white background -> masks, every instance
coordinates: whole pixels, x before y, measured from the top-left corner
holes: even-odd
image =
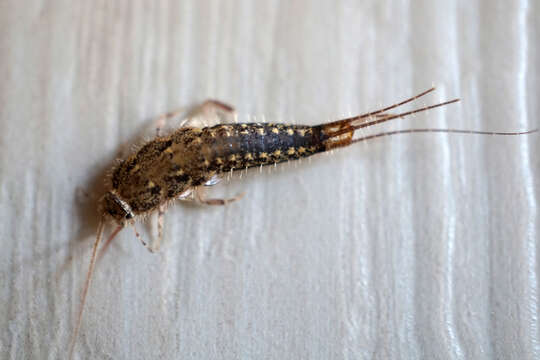
[[[540,2],[536,1],[108,1],[1,1],[0,6],[0,346],[3,359],[65,358],[98,221],[97,200],[104,190],[103,181],[114,160],[159,114],[184,106],[194,106],[210,96],[235,105],[242,119],[315,124],[366,111],[406,98],[435,84],[439,91],[418,102],[417,106],[458,97],[462,102],[369,131],[433,126],[496,131],[515,131],[539,127]],[[146,252],[129,228],[123,231],[97,267],[76,349],[76,358],[113,359],[532,359],[540,357],[538,298],[538,200],[540,167],[538,134],[518,137],[430,134],[414,134],[379,139],[260,174],[256,171],[211,190],[214,195],[246,192],[245,199],[226,207],[174,206],[165,216],[165,240],[159,255]]]

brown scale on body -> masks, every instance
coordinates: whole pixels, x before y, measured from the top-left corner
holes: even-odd
[[[380,137],[406,133],[435,132],[494,135],[517,135],[531,133],[538,130],[522,132],[491,132],[448,129],[413,129],[385,132],[353,139],[356,130],[456,102],[457,99],[398,114],[390,114],[386,111],[412,101],[434,90],[430,90],[383,109],[350,118],[313,126],[264,123],[234,123],[203,127],[183,126],[167,136],[157,136],[113,169],[110,189],[101,199],[101,219],[81,300],[81,305],[70,348],[71,357],[80,326],[87,293],[96,258],[97,250],[106,221],[111,221],[117,225],[102,248],[101,254],[121,229],[128,225],[135,226],[135,219],[157,211],[159,215],[159,230],[158,243],[162,236],[163,216],[166,205],[176,199],[184,200],[188,199],[211,205],[221,205],[240,199],[241,195],[231,199],[205,199],[201,190],[204,185],[213,185],[219,181],[220,177],[232,171],[275,164],[307,157],[323,152]],[[233,108],[217,101],[207,101],[202,108],[212,108],[218,112],[232,114]],[[162,115],[161,120],[177,115],[177,113]],[[135,229],[136,237],[140,237]]]
[[[249,123],[245,124],[218,125],[201,129],[193,128],[179,129],[170,136],[157,138],[143,146],[140,150],[121,163],[112,173],[112,187],[103,200],[104,212],[120,223],[154,210],[162,204],[174,199],[182,194],[206,183],[214,177],[231,171],[277,163],[309,156],[328,149],[324,141],[325,135],[322,127],[311,129],[307,126],[287,125],[279,125],[264,123]]]

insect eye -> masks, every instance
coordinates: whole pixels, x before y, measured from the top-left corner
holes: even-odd
[[[133,216],[131,212],[128,212],[125,217],[126,219],[130,219],[134,217]]]

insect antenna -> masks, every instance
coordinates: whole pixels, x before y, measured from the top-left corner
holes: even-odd
[[[115,235],[124,227],[120,225],[115,229],[116,230],[112,233],[115,234],[110,236],[109,237],[102,246],[97,256],[96,263],[96,264],[99,263],[109,247],[115,237]]]
[[[96,237],[96,241],[94,243],[90,263],[82,293],[80,307],[74,332],[73,332],[69,350],[69,359],[72,359],[74,349],[75,345],[82,322],[82,317],[87,296],[92,276],[96,261],[96,257],[98,246],[102,238],[104,228],[106,219],[102,218],[99,223]],[[123,226],[118,226],[108,238],[107,243],[108,243],[119,233]]]

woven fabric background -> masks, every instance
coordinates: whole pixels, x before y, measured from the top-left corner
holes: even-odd
[[[162,113],[214,98],[236,105],[240,119],[315,124],[376,109],[437,85],[437,91],[414,104],[420,106],[459,97],[462,102],[368,130],[364,134],[397,129],[438,127],[514,132],[539,127],[540,100],[540,1],[435,1],[196,1],[2,1],[0,2],[0,356],[5,359],[65,359],[98,222],[97,201],[103,190],[103,179],[117,157]],[[515,137],[435,134],[415,134],[381,138],[295,164],[238,175],[210,190],[213,196],[247,193],[243,200],[225,207],[173,206],[165,216],[165,239],[158,254],[150,254],[136,239],[131,229],[125,229],[97,265],[74,358],[83,359],[540,359],[539,300],[539,134]],[[139,226],[148,240],[153,238],[155,218]]]

